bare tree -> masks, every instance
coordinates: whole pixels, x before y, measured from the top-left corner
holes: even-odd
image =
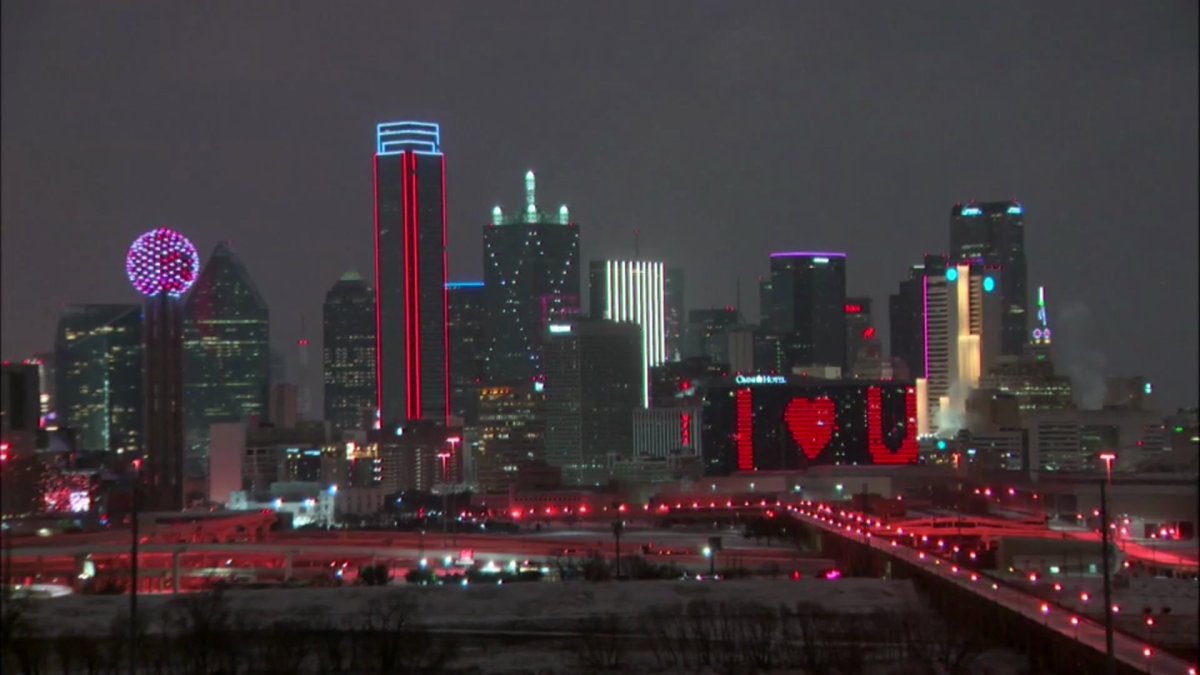
[[[627,637],[620,629],[620,620],[614,615],[608,614],[584,619],[580,623],[581,640],[578,655],[581,665],[592,670],[621,670],[626,660],[628,643]]]

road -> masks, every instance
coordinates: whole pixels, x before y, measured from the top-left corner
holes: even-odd
[[[807,522],[827,531],[866,545],[873,545],[898,559],[915,564],[987,600],[999,603],[1005,607],[1033,619],[1062,634],[1075,639],[1103,653],[1106,649],[1104,627],[1099,623],[1056,609],[1029,595],[993,581],[990,577],[958,568],[951,563],[928,553],[911,548],[896,541],[872,537],[868,529],[856,519],[859,514],[849,514],[850,519],[827,507],[818,512],[819,505],[810,505],[793,510]],[[1196,675],[1196,667],[1168,654],[1154,652],[1144,642],[1122,633],[1114,633],[1114,651],[1117,659],[1135,668],[1148,672],[1187,675]]]

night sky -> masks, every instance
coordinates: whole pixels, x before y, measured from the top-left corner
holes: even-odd
[[[185,232],[206,259],[219,239],[231,240],[271,307],[273,342],[293,355],[302,313],[318,355],[323,294],[349,266],[370,272],[372,241],[371,159],[376,122],[409,119],[439,121],[448,165],[450,279],[481,279],[481,232],[493,205],[520,208],[526,169],[538,171],[540,203],[555,208],[565,201],[581,227],[584,259],[633,255],[633,229],[641,228],[641,253],[686,266],[688,307],[734,304],[738,277],[747,319],[757,319],[756,278],[767,271],[770,250],[847,250],[850,293],[871,295],[885,337],[887,297],[923,252],[946,252],[950,206],[957,201],[1019,199],[1025,204],[1030,286],[1046,285],[1060,363],[1076,378],[1079,399],[1094,404],[1104,374],[1144,374],[1155,381],[1163,409],[1195,404],[1198,397],[1198,14],[1196,1],[966,2],[581,2],[150,2],[2,2],[2,346],[4,359],[52,348],[59,307],[66,303],[137,302],[122,268],[126,248],[144,230],[165,225]],[[309,383],[320,405],[320,375]]]

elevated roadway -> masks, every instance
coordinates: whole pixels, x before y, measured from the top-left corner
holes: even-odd
[[[1105,631],[1102,624],[1050,605],[1039,599],[979,572],[965,570],[932,553],[910,547],[897,538],[878,536],[899,529],[901,525],[885,525],[862,515],[812,503],[789,509],[798,519],[825,532],[874,549],[893,559],[907,563],[971,593],[983,601],[996,603],[1066,637],[1088,646],[1102,654],[1106,652]],[[1196,675],[1196,666],[1169,654],[1156,652],[1144,641],[1123,633],[1114,633],[1114,655],[1122,664],[1139,672],[1174,673],[1181,675]]]

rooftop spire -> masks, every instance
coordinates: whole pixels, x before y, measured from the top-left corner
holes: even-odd
[[[536,197],[536,180],[534,172],[531,170],[525,174],[526,208],[527,221],[534,222],[537,216]]]

